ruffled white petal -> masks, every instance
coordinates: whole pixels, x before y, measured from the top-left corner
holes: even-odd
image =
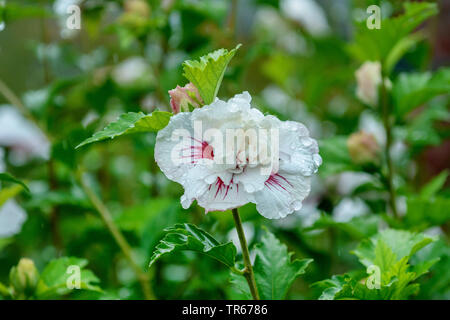
[[[254,194],[254,202],[255,200],[257,210],[260,214],[269,219],[278,219],[283,218],[292,213],[301,209],[302,205],[302,201],[306,198],[310,191],[311,178],[296,174],[288,174],[281,169],[278,173],[273,175],[267,182],[264,189],[255,193]]]
[[[161,170],[169,179],[179,183],[183,183],[183,178],[188,170],[194,166],[188,158],[185,158],[186,154],[186,148],[190,149],[192,145],[192,141],[188,138],[184,139],[180,136],[182,133],[181,129],[186,131],[186,136],[193,136],[193,130],[190,119],[191,115],[185,112],[172,116],[168,125],[163,129],[159,131],[156,139],[155,150],[155,159]],[[180,135],[176,135],[177,129]]]
[[[319,151],[317,141],[309,137],[309,133],[306,127],[298,122],[285,121],[280,128],[280,157],[284,164],[285,171],[293,174],[297,173],[306,176],[310,176],[317,172],[318,168],[323,161],[318,153]]]
[[[211,184],[207,191],[201,196],[197,198],[198,203],[201,207],[205,208],[206,212],[215,211],[224,211],[239,207],[251,202],[253,198],[251,194],[247,193],[242,186],[243,185],[233,183],[229,185],[225,185],[221,180],[216,180],[215,184]]]
[[[266,181],[269,177],[271,173],[270,171],[266,172],[260,167],[252,167],[254,168],[247,167],[241,174],[235,175],[234,181],[242,184],[244,188],[247,192],[252,193],[263,189]]]

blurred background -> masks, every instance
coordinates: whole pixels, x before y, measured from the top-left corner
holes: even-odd
[[[357,258],[350,253],[360,240],[376,233],[380,227],[388,225],[436,234],[441,240],[432,248],[441,260],[426,277],[418,298],[450,298],[449,189],[444,187],[439,204],[445,218],[435,221],[420,218],[392,222],[386,204],[386,190],[374,176],[372,169],[362,168],[328,146],[346,141],[349,135],[362,129],[372,134],[380,146],[385,142],[384,128],[377,112],[361,103],[356,96],[355,72],[361,65],[347,48],[354,38],[355,24],[367,19],[367,6],[379,4],[383,18],[399,15],[404,1],[326,0],[110,0],[0,0],[0,172],[7,172],[24,181],[30,190],[0,195],[0,282],[7,283],[10,269],[23,257],[31,258],[40,270],[57,257],[70,256],[85,259],[103,291],[68,292],[62,297],[96,299],[104,298],[135,299],[143,297],[135,274],[106,228],[79,181],[80,172],[86,173],[90,186],[111,212],[114,221],[134,250],[140,265],[146,266],[154,248],[163,235],[163,229],[179,222],[195,223],[222,241],[233,240],[239,248],[231,214],[225,213],[208,213],[194,204],[188,211],[182,209],[178,200],[184,190],[161,173],[154,160],[155,133],[129,136],[75,150],[75,146],[124,112],[152,112],[155,108],[170,111],[168,90],[185,84],[181,63],[220,48],[234,48],[238,43],[242,44],[227,70],[219,94],[224,99],[246,90],[252,94],[254,106],[279,118],[301,121],[320,142],[324,164],[312,185],[312,191],[302,209],[282,220],[270,221],[262,218],[251,204],[241,210],[249,245],[259,240],[263,226],[267,227],[299,257],[315,259],[307,274],[295,282],[287,297],[294,299],[315,299],[321,294],[310,284],[337,274],[360,268]],[[448,94],[432,100],[396,123],[392,155],[397,172],[398,208],[401,215],[408,215],[409,202],[422,187],[450,165]],[[189,251],[162,259],[147,273],[156,296],[161,299],[242,298],[229,283],[229,271],[217,262]],[[450,65],[450,0],[437,1],[440,11],[419,28],[425,37],[408,51],[395,67],[394,76],[404,72],[431,72]],[[81,10],[81,29],[68,29],[69,5],[77,5]],[[423,204],[423,213],[431,208]]]

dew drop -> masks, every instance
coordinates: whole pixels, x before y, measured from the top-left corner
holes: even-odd
[[[296,211],[300,210],[302,207],[302,202],[297,200],[293,202],[292,205],[293,209]]]

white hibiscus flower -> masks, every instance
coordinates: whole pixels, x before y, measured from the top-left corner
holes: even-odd
[[[191,113],[183,112],[174,115],[167,126],[157,134],[155,150],[155,158],[160,168],[168,178],[183,185],[185,192],[181,199],[182,206],[187,209],[195,199],[207,211],[223,211],[239,207],[250,202],[255,203],[260,214],[269,219],[282,218],[301,208],[302,202],[310,192],[311,177],[318,169],[322,161],[319,155],[317,142],[309,136],[307,128],[298,122],[288,121],[283,122],[273,116],[265,116],[258,110],[251,107],[251,97],[247,91],[235,96],[226,102],[218,99],[211,104],[195,110]],[[252,138],[239,140],[236,146],[233,138],[231,149],[229,140],[224,141],[219,137],[226,137],[230,130],[245,132],[250,129],[260,132],[265,130],[277,133],[273,139],[262,134],[258,141]],[[249,158],[249,154],[258,156]]]

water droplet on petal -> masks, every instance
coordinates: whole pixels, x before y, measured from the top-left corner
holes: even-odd
[[[246,188],[247,192],[251,193],[255,191],[255,189],[253,185],[248,185]]]
[[[293,209],[296,211],[300,210],[302,207],[302,202],[297,200],[293,202],[292,205]]]

